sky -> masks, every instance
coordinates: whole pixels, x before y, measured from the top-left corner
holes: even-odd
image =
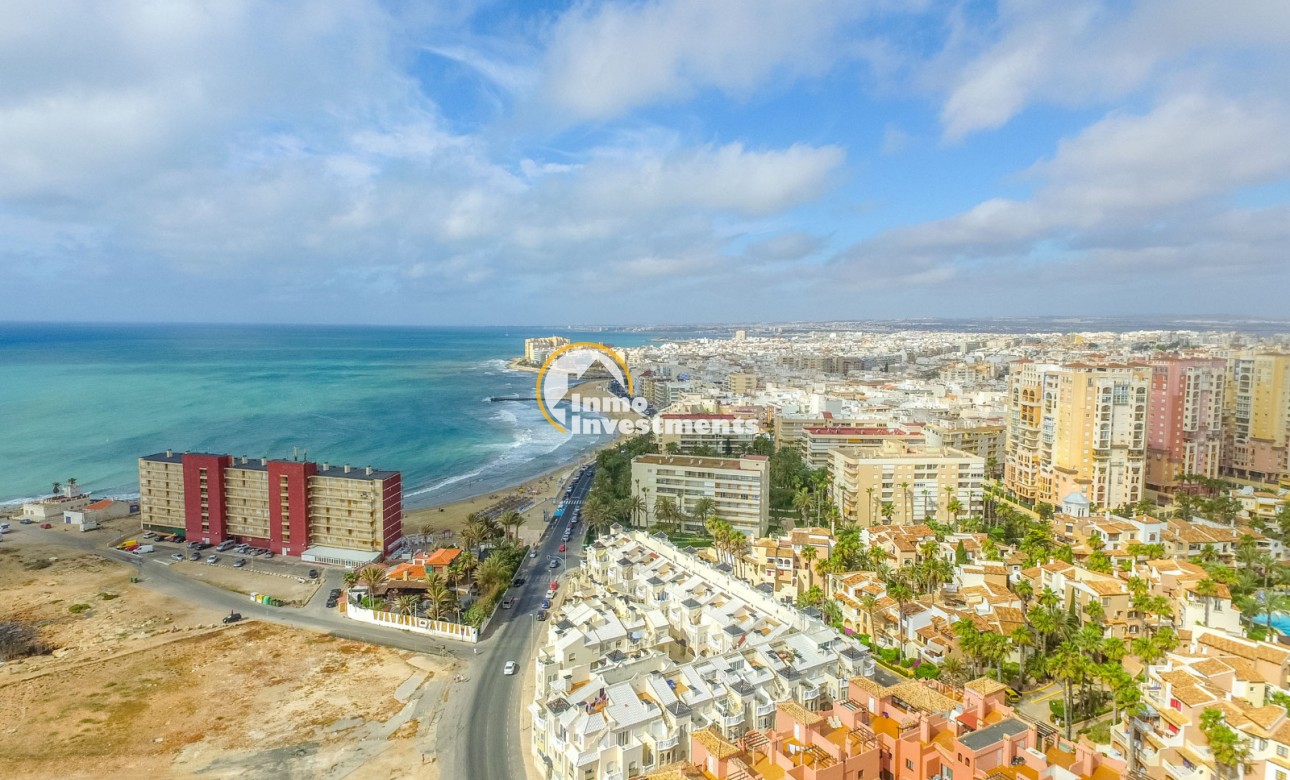
[[[509,325],[692,323],[924,317],[1075,315],[1290,316],[1290,4],[1282,0],[1003,0],[997,3],[924,0],[654,0],[650,2],[238,2],[15,0],[0,7],[0,320]]]

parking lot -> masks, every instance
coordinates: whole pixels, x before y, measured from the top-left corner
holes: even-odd
[[[139,554],[172,567],[186,576],[205,581],[220,588],[246,594],[265,594],[281,600],[288,605],[305,605],[322,584],[323,566],[279,555],[269,556],[241,552],[236,548],[219,551],[216,545],[199,549],[186,542],[167,542],[141,534],[133,534],[118,541],[116,545],[132,540],[144,545],[153,545],[153,551]],[[311,578],[311,572],[320,576]]]

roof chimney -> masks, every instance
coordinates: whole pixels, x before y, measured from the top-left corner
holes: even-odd
[[[351,468],[349,464],[344,464],[343,469],[343,473],[347,474],[350,473]]]
[[[167,449],[165,453],[167,457],[173,457],[173,450],[169,449]]]
[[[267,466],[267,458],[263,456],[260,460],[260,464],[263,466]]]
[[[322,465],[322,471],[328,471],[329,469],[329,465],[327,462],[323,462]]]
[[[373,468],[369,465],[365,467],[365,474],[370,476],[373,472]]]

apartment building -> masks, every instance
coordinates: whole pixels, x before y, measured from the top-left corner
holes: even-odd
[[[911,444],[906,441],[886,439],[878,447],[844,447],[831,450],[832,500],[844,520],[865,524],[878,523],[917,524],[929,520],[948,524],[955,519],[949,502],[957,500],[959,515],[974,515],[982,512],[984,496],[985,460],[978,456],[954,449]],[[890,519],[884,519],[883,507],[891,511]]]
[[[826,427],[808,427],[803,429],[799,448],[804,462],[812,468],[827,468],[831,461],[831,450],[841,447],[880,447],[885,440],[903,441],[913,444],[923,444],[923,433],[920,427],[915,426],[903,427],[849,427],[830,426]]]
[[[1274,485],[1290,475],[1290,355],[1275,353],[1242,353],[1233,358],[1230,365],[1230,388],[1227,420],[1229,440],[1225,449],[1225,474],[1240,479]]]
[[[760,431],[760,421],[755,413],[701,413],[664,413],[657,416],[661,422],[661,430],[657,436],[661,451],[688,454],[704,451],[722,455],[732,455],[743,451],[753,443]]]
[[[704,519],[692,517],[697,502],[704,499],[712,500],[714,514],[751,539],[765,536],[769,523],[769,460],[766,456],[752,455],[735,458],[648,454],[635,457],[632,463],[632,497],[641,497],[646,508],[639,521],[643,526],[651,526],[658,522],[656,514],[658,498],[669,498],[684,516],[682,523],[687,530],[699,530]]]
[[[570,343],[569,339],[561,336],[549,336],[551,337],[531,338],[525,339],[525,362],[534,366],[539,366],[544,363],[551,353],[557,349]]]
[[[989,468],[1002,469],[1005,458],[1006,429],[1002,420],[993,418],[982,419],[965,418],[953,420],[932,422],[922,428],[925,442],[929,447],[953,448],[982,458]]]
[[[176,453],[171,450],[139,458],[141,524],[145,529],[185,533],[188,539],[216,544],[230,539],[309,560],[350,565],[377,560],[396,548],[401,538],[402,496],[400,472],[307,462],[254,459],[204,453]]]
[[[1145,483],[1146,435],[1151,368],[1143,365],[1070,363],[1063,365],[1016,362],[1009,383],[1009,411],[1007,422],[1005,484],[1024,499],[1056,505],[1063,497],[1076,492],[1084,494],[1094,506],[1113,507],[1141,500]]]
[[[1220,359],[1172,357],[1151,362],[1152,370],[1148,409],[1146,488],[1170,496],[1176,488],[1178,474],[1197,474],[1212,478],[1219,476],[1222,458],[1227,371],[1226,362]]]
[[[1142,710],[1124,713],[1120,722],[1111,725],[1112,746],[1128,758],[1128,766],[1147,775],[1168,780],[1192,780],[1224,776],[1201,726],[1201,716],[1208,710],[1218,711],[1224,722],[1250,750],[1243,766],[1226,776],[1280,780],[1290,775],[1290,721],[1285,708],[1270,701],[1267,692],[1285,689],[1290,652],[1275,645],[1241,639],[1207,631],[1195,631],[1189,641],[1158,663],[1147,667]]]
[[[729,393],[737,395],[750,395],[756,392],[758,386],[757,375],[753,373],[740,372],[730,374],[726,377],[725,388]]]
[[[539,771],[550,780],[618,780],[691,759],[692,738],[706,729],[717,739],[728,741],[775,727],[780,709],[791,702],[802,711],[823,711],[845,696],[849,679],[874,672],[866,647],[695,556],[657,538],[616,528],[588,548],[584,577],[568,584],[570,594],[552,617],[535,662],[535,701],[528,707],[534,718],[530,748]]]

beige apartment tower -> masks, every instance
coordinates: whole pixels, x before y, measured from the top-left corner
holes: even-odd
[[[1071,363],[1063,365],[1017,362],[1009,381],[1009,407],[1006,444],[1005,484],[1022,498],[1055,505],[1072,492],[1084,495],[1094,506],[1111,508],[1141,500],[1145,479],[1147,410],[1152,368],[1145,365]]]
[[[983,507],[985,458],[952,448],[927,447],[896,440],[887,440],[878,447],[850,447],[831,450],[832,498],[843,520],[864,525],[888,523],[883,514],[884,504],[891,510],[890,523],[915,524],[930,520],[948,524],[957,518],[950,508],[951,501],[958,500],[958,517],[980,514]]]
[[[645,511],[632,520],[635,524],[647,527],[659,522],[656,512],[658,498],[669,498],[684,517],[680,525],[687,530],[699,530],[703,519],[693,517],[695,506],[701,499],[712,499],[716,516],[730,523],[735,530],[743,532],[749,540],[766,536],[769,522],[769,460],[766,456],[754,455],[732,458],[650,454],[638,456],[632,460],[632,494],[644,501]]]

